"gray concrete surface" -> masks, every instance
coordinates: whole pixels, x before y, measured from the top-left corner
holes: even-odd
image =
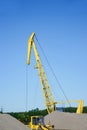
[[[0,114],[0,130],[31,130],[22,123],[16,119],[11,116],[7,114]]]

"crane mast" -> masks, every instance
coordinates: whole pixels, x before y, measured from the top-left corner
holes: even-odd
[[[55,105],[56,103],[52,94],[49,83],[48,82],[45,71],[44,70],[43,66],[41,62],[40,57],[37,50],[34,40],[35,33],[32,33],[32,34],[29,39],[28,42],[28,47],[27,62],[28,66],[30,63],[30,59],[32,47],[33,47],[35,55],[36,61],[36,67],[38,70],[39,75],[42,86],[43,93],[44,97],[45,103],[48,113],[50,113],[56,110],[56,106]]]

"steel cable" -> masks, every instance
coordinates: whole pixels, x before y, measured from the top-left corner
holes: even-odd
[[[58,79],[57,78],[57,77],[51,65],[48,60],[46,55],[43,49],[40,44],[39,39],[38,41],[37,37],[35,33],[36,42],[37,41],[40,48],[43,54],[43,55],[45,58],[50,69],[52,73],[55,78],[58,85],[64,96],[66,100],[70,107],[71,107],[71,105],[62,87]]]

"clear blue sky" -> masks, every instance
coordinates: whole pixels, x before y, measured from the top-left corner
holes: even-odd
[[[3,107],[3,111],[26,111],[26,68],[27,46],[27,41],[29,37],[34,30],[44,51],[57,77],[61,84],[63,89],[67,96],[71,100],[78,99],[82,99],[85,101],[85,105],[87,105],[87,0],[30,0],[0,0],[0,61],[0,107]],[[28,68],[28,95],[27,99],[28,101],[27,106],[27,110],[36,108],[45,109],[43,98],[41,87],[39,79],[37,70],[33,70],[35,63],[34,53],[32,53],[31,58],[31,64]],[[42,63],[44,67],[54,96],[57,101],[61,100],[65,100],[49,68],[39,48],[38,49],[39,53],[42,60]]]

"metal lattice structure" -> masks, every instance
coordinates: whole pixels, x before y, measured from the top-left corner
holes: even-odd
[[[54,111],[56,109],[55,104],[56,103],[52,94],[49,83],[48,82],[47,77],[42,64],[40,58],[40,57],[37,50],[34,40],[35,33],[32,33],[32,34],[29,39],[28,42],[28,51],[27,60],[27,64],[30,64],[30,59],[32,47],[33,47],[35,55],[36,61],[36,67],[38,70],[39,75],[42,86],[43,93],[44,97],[45,103],[48,113],[50,113]]]

